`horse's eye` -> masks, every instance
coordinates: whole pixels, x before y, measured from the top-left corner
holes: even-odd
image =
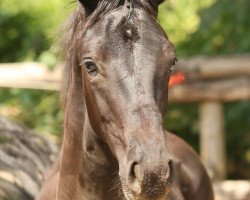
[[[169,71],[172,72],[174,69],[175,68],[175,64],[174,64],[170,67]]]
[[[89,75],[94,76],[96,76],[98,73],[98,69],[96,65],[93,61],[92,59],[84,59],[84,63],[87,71]]]
[[[178,59],[176,57],[173,61],[173,63],[172,63],[170,68],[169,70],[171,73],[174,69],[176,64],[177,61],[178,63]]]

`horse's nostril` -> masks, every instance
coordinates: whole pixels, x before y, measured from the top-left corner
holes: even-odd
[[[143,177],[141,165],[136,162],[133,162],[131,165],[131,166],[129,174],[129,181],[130,189],[137,194],[140,194],[141,192],[141,184]]]
[[[130,176],[132,180],[133,181],[137,180],[138,181],[142,181],[143,177],[143,173],[142,170],[141,165],[136,162],[133,162],[130,169]]]
[[[133,162],[130,169],[129,176],[133,179],[137,178],[135,176],[135,165],[137,165],[137,163],[135,162]]]
[[[165,176],[166,179],[169,179],[172,167],[172,163],[173,165],[172,160],[169,160],[166,171]]]

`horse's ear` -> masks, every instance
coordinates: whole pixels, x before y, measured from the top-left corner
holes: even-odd
[[[157,12],[158,10],[158,6],[166,0],[149,0],[150,4],[154,7]]]
[[[96,8],[98,4],[99,0],[78,0],[79,3],[84,7],[85,11],[85,13],[87,17],[93,13]]]
[[[157,7],[166,0],[151,0],[155,5]]]
[[[156,0],[156,2],[158,6],[166,0]]]

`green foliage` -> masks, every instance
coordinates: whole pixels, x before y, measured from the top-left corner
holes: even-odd
[[[190,34],[194,32],[198,29],[200,24],[200,20],[199,11],[211,5],[214,1],[214,0],[169,0],[164,3],[160,5],[158,19],[161,25],[165,31],[168,35],[171,41],[176,45],[179,51],[178,47],[181,42],[186,41],[186,40],[190,35]]]
[[[250,0],[202,0],[204,1],[196,0],[170,0],[160,6],[159,20],[163,27],[177,47],[178,55],[187,56],[201,54],[207,55],[230,54],[250,52],[250,11],[249,13],[250,4]]]
[[[165,123],[165,129],[179,136],[189,143],[196,151],[197,152],[199,152],[199,123],[198,118],[199,120],[198,111],[198,105],[196,104],[170,104],[168,107],[168,112],[164,119]]]
[[[11,62],[18,61],[28,56],[33,57],[32,53],[33,54],[38,54],[41,48],[42,49],[40,41],[45,38],[39,33],[34,34],[30,29],[29,25],[32,20],[30,16],[26,13],[21,12],[10,16],[6,14],[1,12],[0,15],[0,27],[1,25],[0,34],[0,58],[1,62]],[[42,45],[46,46],[47,44],[43,43]],[[27,22],[25,24],[22,22]]]
[[[201,22],[199,28],[193,33],[189,35],[185,41],[183,41],[179,48],[184,55],[190,55],[203,54],[208,55],[229,54],[244,53],[250,51],[250,14],[249,10],[250,6],[250,0],[217,0],[213,5],[207,8],[200,11]],[[189,51],[184,50],[189,48]]]
[[[228,159],[228,168],[229,178],[236,178],[240,179],[246,177],[250,178],[250,119],[250,102],[243,102],[241,103],[234,103],[226,104],[225,109],[225,119],[226,125],[225,123],[226,136],[225,134],[226,139]]]
[[[0,7],[0,53],[0,62],[13,62],[27,60],[37,60],[43,51],[50,49],[51,42],[57,26],[63,22],[65,18],[67,13],[71,10],[69,6],[66,6],[67,0],[52,0],[54,1],[41,0],[37,1],[23,0],[21,2],[16,0],[1,0]]]
[[[44,133],[48,133],[59,136],[62,132],[63,116],[60,106],[59,95],[57,92],[34,90],[12,89],[1,89],[0,98],[0,113],[3,115],[8,116],[23,123],[27,126],[31,128],[35,129],[39,132]]]

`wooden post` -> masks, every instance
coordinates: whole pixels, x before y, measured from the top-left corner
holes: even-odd
[[[201,156],[207,169],[211,179],[214,180],[223,180],[226,175],[226,170],[225,166],[226,160],[225,155],[224,132],[223,108],[223,104],[218,102],[205,102],[200,105],[200,131],[201,133],[200,138],[201,152]]]

